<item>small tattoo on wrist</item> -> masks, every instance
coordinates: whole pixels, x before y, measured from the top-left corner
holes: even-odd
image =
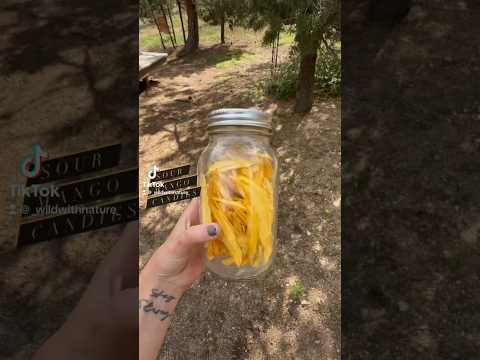
[[[175,297],[171,295],[168,294],[162,290],[156,289],[152,289],[152,291],[150,297],[164,299],[167,303],[175,299]]]
[[[168,311],[162,310],[158,308],[155,308],[152,300],[143,299],[139,299],[139,310],[142,310],[146,313],[152,312],[154,315],[158,315],[161,321],[165,320],[169,317],[171,317],[171,315]]]
[[[139,299],[139,310],[142,310],[146,313],[152,313],[159,316],[160,320],[163,321],[170,317],[171,317],[171,313],[165,310],[155,307],[154,299],[158,299],[162,300],[166,303],[168,303],[177,298],[176,297],[165,292],[164,290],[154,288],[151,290],[150,299]]]

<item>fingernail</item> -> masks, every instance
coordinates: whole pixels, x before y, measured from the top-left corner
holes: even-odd
[[[216,226],[212,225],[209,225],[207,228],[208,235],[211,236],[216,236],[217,234],[217,230]]]

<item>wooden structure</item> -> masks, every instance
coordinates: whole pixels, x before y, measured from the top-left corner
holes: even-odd
[[[152,52],[148,52],[140,51],[139,56],[139,80],[140,80],[156,69],[160,66],[167,60],[168,54],[166,53]]]

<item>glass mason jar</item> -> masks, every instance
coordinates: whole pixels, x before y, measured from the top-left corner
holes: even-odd
[[[203,150],[198,163],[198,175],[201,188],[201,223],[215,222],[220,225],[221,233],[217,239],[207,243],[207,268],[221,277],[232,279],[252,279],[267,270],[270,266],[276,253],[277,201],[277,193],[278,179],[276,154],[270,144],[272,129],[271,121],[264,113],[250,109],[220,109],[210,113],[208,123],[209,145]]]

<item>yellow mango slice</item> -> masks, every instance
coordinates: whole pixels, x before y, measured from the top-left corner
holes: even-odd
[[[217,211],[214,216],[214,217],[220,226],[222,231],[221,239],[223,243],[234,260],[236,265],[240,265],[242,257],[242,252],[240,247],[236,241],[236,237],[232,227],[230,223],[226,217],[225,217],[221,211]]]
[[[227,258],[223,260],[222,261],[224,265],[230,265],[234,264],[234,260],[230,257]]]
[[[201,198],[201,212],[202,222],[205,223],[211,223],[211,213],[208,204],[207,186],[206,183],[205,176],[200,176],[200,183],[201,189],[202,189],[200,194]]]
[[[202,204],[201,208],[203,222],[217,222],[220,226],[222,232],[217,240],[209,242],[207,246],[207,256],[210,261],[218,257],[226,266],[252,266],[257,267],[267,263],[271,257],[273,249],[272,228],[274,220],[273,176],[274,172],[272,159],[269,155],[260,153],[251,154],[248,158],[235,152],[239,149],[224,154],[224,160],[219,160],[209,165],[206,174],[200,177],[200,183],[202,187],[201,198]]]

